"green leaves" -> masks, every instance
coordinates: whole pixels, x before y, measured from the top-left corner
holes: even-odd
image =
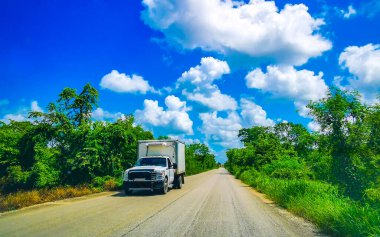
[[[186,166],[186,174],[189,175],[195,174],[208,170],[218,167],[215,160],[215,156],[211,153],[209,149],[206,145],[198,143],[195,143],[193,144],[186,145],[185,155],[186,159],[185,158]]]
[[[99,92],[88,83],[78,95],[73,88],[66,88],[60,93],[57,101],[48,105],[47,112],[31,112],[28,117],[36,119],[33,123],[29,122],[11,122],[10,124],[0,123],[0,189],[4,192],[10,192],[20,189],[42,188],[60,185],[88,183],[96,177],[109,175],[119,178],[121,171],[125,169],[128,163],[134,163],[136,159],[137,140],[148,139],[153,139],[152,133],[144,130],[141,126],[134,125],[134,117],[130,115],[113,123],[100,121],[96,122],[92,121],[90,116],[97,103]]]
[[[239,131],[239,136],[245,147],[240,149],[232,149],[227,152],[228,159],[225,166],[238,175],[246,170],[254,169],[271,177],[282,179],[296,179],[315,178],[339,185],[346,195],[358,200],[362,199],[366,190],[380,187],[380,105],[369,106],[362,103],[357,92],[343,91],[332,87],[326,97],[318,101],[312,102],[308,105],[310,112],[314,119],[322,128],[321,132],[310,133],[306,128],[299,124],[287,123],[277,124],[273,127],[260,127],[244,128]]]

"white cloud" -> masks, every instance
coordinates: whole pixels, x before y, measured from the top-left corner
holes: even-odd
[[[208,113],[202,113],[198,116],[202,121],[202,125],[199,130],[205,135],[205,143],[215,144],[227,148],[239,147],[242,145],[238,137],[239,130],[244,127],[261,126],[272,126],[276,123],[271,119],[267,117],[267,113],[263,108],[252,101],[244,98],[240,99],[240,115],[235,111],[230,111],[226,112],[227,116],[225,117],[218,116],[218,112],[216,111]]]
[[[32,101],[31,104],[31,111],[36,112],[43,112],[43,109],[39,106],[37,101]]]
[[[316,123],[318,122],[312,121],[308,123],[307,126],[310,130],[316,132],[320,132],[321,130],[321,128],[320,124]]]
[[[340,12],[344,18],[348,19],[353,16],[357,14],[356,8],[355,10],[352,5],[349,5],[347,10],[340,10]]]
[[[22,107],[15,113],[11,113],[4,115],[4,116],[0,121],[2,121],[6,123],[9,123],[11,120],[19,122],[24,121],[33,121],[33,120],[28,118],[28,113],[32,111],[33,112],[43,112],[43,109],[39,106],[37,101],[32,101],[29,108],[27,107]]]
[[[206,57],[201,59],[201,64],[191,68],[188,71],[184,72],[177,82],[177,88],[183,88],[182,93],[188,100],[195,101],[214,110],[220,111],[225,110],[235,110],[237,107],[237,103],[234,98],[226,94],[222,94],[218,86],[214,84],[214,81],[219,79],[225,74],[230,73],[230,69],[227,63],[223,61],[210,57]]]
[[[195,138],[190,138],[185,135],[172,135],[170,134],[167,136],[171,139],[176,139],[181,141],[185,143],[186,144],[202,143],[201,142],[199,139]]]
[[[376,98],[379,93],[380,87],[380,45],[367,44],[367,45],[360,47],[356,46],[352,46],[348,47],[341,53],[339,58],[339,62],[342,67],[347,68],[350,73],[355,76],[349,80],[350,87],[357,89],[362,93],[365,100],[369,102],[373,102]]]
[[[246,83],[248,88],[253,88],[262,90],[264,92],[268,92],[277,97],[293,100],[298,110],[300,115],[306,117],[307,113],[307,109],[305,107],[310,100],[317,100],[325,96],[328,90],[328,88],[323,79],[323,73],[321,72],[315,76],[314,72],[306,70],[297,70],[293,67],[287,66],[267,66],[267,72],[265,73],[260,69],[258,68],[248,73],[246,77]]]
[[[183,93],[187,98],[189,100],[195,101],[200,103],[214,110],[220,111],[225,110],[235,110],[237,106],[235,99],[228,95],[224,94],[223,94],[218,90],[206,94],[200,93],[189,93],[185,91]]]
[[[230,69],[227,63],[224,61],[219,60],[212,57],[205,57],[201,59],[201,64],[194,67],[190,68],[190,70],[183,73],[181,77],[178,81],[183,82],[189,81],[193,84],[199,86],[203,86],[211,84],[215,80],[219,79],[225,74],[230,74]]]
[[[143,0],[144,9],[142,16],[144,22],[152,28],[162,32],[169,42],[187,49],[201,48],[206,51],[214,51],[228,55],[242,55],[258,59],[273,60],[277,63],[296,65],[304,64],[309,58],[319,56],[325,51],[331,49],[331,42],[320,35],[317,31],[325,22],[321,19],[315,19],[308,13],[308,9],[304,4],[286,5],[280,12],[274,1],[252,0],[246,4],[241,1],[201,0]]]
[[[21,114],[7,114],[0,120],[6,123],[9,123],[11,120],[19,122],[23,121],[27,121],[28,119],[25,115]]]
[[[190,109],[186,106],[186,102],[182,102],[177,97],[170,95],[165,98],[165,104],[168,109],[166,110],[158,105],[158,101],[156,101],[145,99],[144,102],[144,110],[136,110],[135,114],[136,118],[136,122],[140,123],[144,125],[151,125],[157,127],[162,127],[168,129],[168,131],[175,133],[185,133],[190,135],[194,133],[192,128],[193,122],[190,118],[187,112]]]
[[[181,101],[178,97],[171,95],[170,95],[166,97],[165,102],[165,103],[168,108],[168,110],[173,111],[177,111],[186,110],[186,102]]]
[[[102,121],[107,120],[113,120],[124,119],[125,117],[125,116],[122,112],[112,113],[103,109],[99,107],[92,112],[91,117],[96,120]]]
[[[201,131],[206,137],[206,141],[212,143],[231,148],[235,147],[239,147],[241,144],[238,138],[238,132],[242,127],[241,123],[241,119],[236,112],[228,112],[226,118],[218,117],[217,111],[210,113],[201,113],[199,116],[202,121]]]
[[[116,70],[112,70],[111,73],[105,75],[101,80],[100,85],[103,89],[105,88],[116,92],[127,93],[137,93],[146,94],[148,91],[155,92],[154,88],[149,85],[148,81],[144,80],[142,76],[136,75],[129,76],[124,73],[120,73]]]
[[[251,127],[252,126],[272,126],[275,124],[273,120],[268,118],[267,119],[267,114],[265,110],[263,108],[252,101],[243,98],[240,100],[241,114],[242,118],[245,126]]]

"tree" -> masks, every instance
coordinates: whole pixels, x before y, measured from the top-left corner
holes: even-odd
[[[210,151],[208,147],[206,145],[198,143],[196,143],[187,145],[186,146],[185,154],[186,158],[185,160],[186,164],[186,173],[189,174],[194,174],[198,173],[215,168],[216,168],[216,164],[215,157]]]
[[[328,138],[333,160],[332,168],[334,176],[337,182],[346,189],[347,194],[353,197],[357,197],[361,196],[362,192],[365,188],[366,182],[362,172],[365,168],[365,161],[364,157],[368,155],[367,142],[366,138],[368,133],[367,127],[364,125],[366,116],[368,112],[368,107],[360,103],[360,97],[357,92],[344,91],[334,88],[331,89],[326,97],[320,100],[309,104],[310,112],[321,126],[321,129]]]
[[[290,147],[294,147],[294,149],[297,153],[299,157],[306,158],[312,149],[315,143],[315,139],[302,124],[295,124],[291,122],[285,123],[279,123],[274,126],[274,132],[280,139],[281,143],[285,146]]]

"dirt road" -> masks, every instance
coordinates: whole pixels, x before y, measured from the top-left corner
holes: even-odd
[[[257,196],[253,190],[234,178],[224,168],[185,178],[186,183],[181,190],[172,190],[165,195],[152,195],[148,193],[137,193],[132,196],[125,196],[120,193],[116,192],[76,199],[65,200],[0,215],[0,236],[155,236],[272,236],[320,236],[317,230],[309,223],[267,203]]]

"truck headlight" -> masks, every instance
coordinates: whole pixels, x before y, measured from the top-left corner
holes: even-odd
[[[128,171],[125,171],[124,174],[124,181],[128,181]]]
[[[164,179],[165,175],[165,172],[164,171],[160,171],[156,173],[156,178],[157,180],[161,180]]]

